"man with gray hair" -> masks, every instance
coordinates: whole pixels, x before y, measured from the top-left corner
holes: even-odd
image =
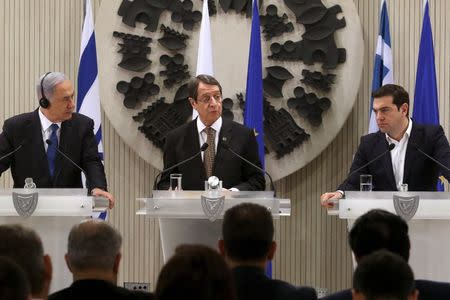
[[[68,239],[68,250],[65,258],[68,268],[72,272],[74,281],[71,286],[55,293],[49,296],[49,300],[70,299],[151,299],[151,294],[142,292],[131,291],[117,286],[117,278],[121,256],[121,251],[120,251],[122,240],[120,233],[107,223],[99,220],[90,220],[74,226],[71,230]]]
[[[33,299],[46,299],[49,291],[50,284],[52,277],[52,266],[50,257],[48,255],[44,255],[43,246],[40,238],[33,229],[26,228],[21,225],[0,225],[0,256],[9,258],[22,268],[26,274],[31,287],[31,292]]]
[[[40,77],[36,85],[36,90],[39,101],[39,108],[31,112],[18,115],[4,121],[3,131],[0,135],[0,174],[10,168],[14,182],[14,188],[23,188],[26,178],[32,178],[38,188],[82,188],[81,169],[85,171],[87,186],[90,193],[97,196],[104,196],[109,200],[110,208],[114,207],[114,200],[111,194],[107,192],[107,186],[104,168],[98,153],[98,149],[93,130],[94,126],[93,120],[81,114],[74,113],[75,103],[73,85],[65,74],[57,72],[48,72]],[[58,153],[63,152],[69,159]]]

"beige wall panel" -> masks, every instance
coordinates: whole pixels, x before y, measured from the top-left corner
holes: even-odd
[[[378,1],[368,0],[355,0],[363,28],[365,47],[363,75],[356,104],[346,123],[336,138],[317,158],[304,168],[276,183],[279,195],[292,199],[292,217],[277,220],[276,238],[279,245],[274,264],[274,276],[297,284],[304,284],[327,288],[332,291],[351,286],[351,258],[347,243],[345,222],[327,216],[318,203],[319,195],[326,190],[333,190],[345,177],[361,135],[367,131],[369,102],[376,37],[378,33]],[[0,0],[0,33],[3,38],[0,48],[0,122],[13,115],[32,110],[37,106],[34,89],[36,77],[48,70],[57,70],[65,72],[75,81],[78,67],[80,38],[83,15],[83,0]],[[149,196],[156,171],[132,151],[118,136],[108,120],[104,118],[103,127],[105,154],[105,166],[110,188],[117,200],[117,206],[110,215],[110,222],[120,230],[124,237],[123,258],[120,281],[134,281],[151,282],[153,288],[162,263],[157,221],[134,216],[139,205],[134,198]],[[388,0],[394,61],[394,81],[406,87],[413,99],[422,13],[422,0]],[[430,0],[430,12],[435,44],[436,64],[439,92],[440,120],[447,133],[449,128],[450,58],[450,40],[447,35],[450,30],[450,0]],[[13,186],[7,171],[0,179],[0,186],[5,187]],[[94,16],[98,11],[100,1],[94,2]]]

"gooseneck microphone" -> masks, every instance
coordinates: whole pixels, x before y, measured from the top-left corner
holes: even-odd
[[[434,162],[441,167],[446,170],[450,172],[450,168],[446,166],[442,163],[428,154],[424,152],[424,151],[419,148],[419,146],[412,142],[409,142],[410,145],[414,147],[413,148],[417,150],[422,154],[433,161]]]
[[[86,186],[88,190],[88,195],[92,194],[91,193],[91,188],[89,179],[86,172],[85,172],[83,168],[82,168],[69,157],[57,147],[56,146],[56,151],[65,158],[73,164],[71,165],[73,165],[83,173],[86,179]],[[46,142],[49,146],[53,144],[51,140],[47,138]]]
[[[265,174],[269,177],[271,189],[272,189],[274,193],[274,197],[276,197],[276,190],[271,176],[268,172],[263,169],[245,158],[236,152],[226,143],[225,139],[222,139],[222,143],[221,144],[225,149],[229,151],[237,157],[248,164],[252,166],[256,169]]]
[[[156,188],[157,182],[160,177],[165,173],[174,169],[179,166],[184,164],[194,159],[195,158],[208,148],[209,144],[205,142],[200,148],[200,151],[199,151],[193,155],[182,161],[174,165],[162,170],[162,171],[158,173],[154,180],[153,186],[153,190],[157,189]]]
[[[0,161],[1,161],[9,157],[15,153],[20,149],[23,147],[23,141],[19,146],[14,149],[1,157],[0,156]]]
[[[345,192],[347,185],[348,181],[351,177],[351,176],[360,171],[366,167],[370,165],[391,151],[395,148],[395,144],[392,143],[388,145],[388,149],[377,156],[373,159],[368,162],[362,166],[351,172],[349,174],[342,185],[343,185],[344,190],[343,191]]]

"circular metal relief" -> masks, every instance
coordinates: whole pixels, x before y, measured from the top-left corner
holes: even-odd
[[[295,128],[285,140],[266,144],[267,153],[265,157],[266,168],[275,180],[288,175],[303,167],[320,154],[335,137],[342,127],[353,107],[359,87],[363,64],[363,42],[360,22],[353,0],[306,0],[302,1],[288,0],[281,1],[265,0],[264,5],[260,7],[263,62],[264,91],[268,102],[265,107],[270,116],[264,118],[272,127],[281,120],[292,120]],[[149,1],[144,0],[103,0],[97,17],[96,30],[97,55],[99,62],[100,93],[102,106],[109,120],[122,139],[144,159],[158,169],[163,169],[161,144],[152,142],[140,129],[143,114],[155,113],[156,104],[164,108],[166,114],[174,116],[189,109],[185,83],[195,74],[201,14],[202,1],[180,0]],[[246,85],[251,19],[246,17],[250,0],[209,1],[210,5],[214,5],[214,15],[210,16],[214,66],[214,75],[223,86],[224,109],[223,117],[242,123],[242,100]],[[145,14],[136,12],[132,19],[124,17],[124,10],[139,2],[155,6]],[[334,56],[331,60],[330,45],[316,44],[325,39],[334,45]],[[131,46],[125,49],[121,39],[127,39]],[[231,10],[239,6],[242,12]],[[308,54],[311,45],[316,48]],[[167,109],[174,101],[173,109]],[[164,134],[156,131],[155,136]]]

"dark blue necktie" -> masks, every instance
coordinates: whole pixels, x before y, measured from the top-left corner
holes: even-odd
[[[58,131],[59,127],[57,124],[53,124],[50,126],[51,130],[51,134],[49,140],[52,142],[48,145],[47,152],[47,156],[50,175],[53,178],[55,166],[56,150],[58,146],[57,129]]]

